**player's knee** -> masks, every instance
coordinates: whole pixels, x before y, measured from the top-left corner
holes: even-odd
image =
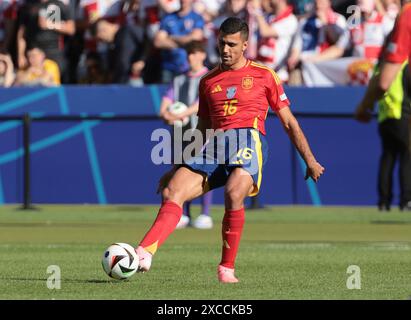
[[[169,200],[169,197],[170,191],[168,187],[166,187],[162,189],[161,193],[163,201]]]
[[[183,196],[180,191],[177,190],[173,188],[167,187],[162,190],[162,197],[163,201],[172,201],[179,204],[180,203],[184,201]]]
[[[237,188],[227,188],[225,191],[225,200],[227,205],[231,207],[235,207],[242,206],[244,199],[244,195],[242,191]]]

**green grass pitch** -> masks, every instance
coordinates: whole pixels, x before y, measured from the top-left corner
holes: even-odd
[[[157,212],[156,206],[61,206],[39,205],[37,211],[21,211],[15,206],[0,207],[0,299],[232,299],[411,299],[411,213],[394,210],[390,213],[380,213],[375,208],[359,207],[325,207],[279,206],[246,212],[246,222],[236,264],[236,273],[241,283],[225,285],[218,283],[216,276],[216,268],[220,258],[221,247],[220,230],[223,208],[216,206],[211,210],[216,224],[212,230],[198,230],[191,228],[175,231],[154,257],[152,268],[148,273],[135,275],[127,281],[110,280],[102,270],[101,259],[106,247],[114,242],[125,242],[136,246],[150,226]],[[61,290],[49,290],[46,285],[49,275],[46,268],[50,265],[58,265],[61,270]],[[360,267],[361,289],[347,289],[347,268],[352,264]],[[194,217],[198,214],[199,207],[194,206]]]

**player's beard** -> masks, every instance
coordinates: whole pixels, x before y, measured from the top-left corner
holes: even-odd
[[[229,67],[234,64],[232,62],[232,57],[226,57],[222,56],[221,59],[222,64],[225,66]]]
[[[232,55],[224,59],[224,56],[221,56],[221,65],[223,69],[232,69],[234,65],[235,67],[236,65],[235,69],[237,69],[243,65],[237,65],[239,64],[243,61],[246,62],[245,56],[241,55],[238,57],[233,57]]]

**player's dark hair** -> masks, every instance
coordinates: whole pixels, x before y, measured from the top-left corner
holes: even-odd
[[[203,42],[194,40],[185,45],[184,49],[186,50],[187,54],[193,54],[191,53],[201,52],[205,53],[207,51]]]
[[[229,17],[224,21],[220,27],[219,31],[220,33],[226,35],[238,33],[239,31],[243,40],[247,40],[249,35],[249,28],[247,23],[243,20],[239,18],[233,17]]]

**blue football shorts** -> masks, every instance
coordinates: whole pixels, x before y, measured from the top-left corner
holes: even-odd
[[[265,137],[258,130],[251,128],[239,128],[218,132],[203,145],[201,152],[196,156],[185,161],[182,165],[194,171],[202,173],[206,176],[204,191],[215,189],[225,185],[231,172],[239,166],[249,173],[253,180],[254,184],[254,189],[248,196],[254,196],[258,194],[261,184],[263,167],[268,155],[268,148]]]

